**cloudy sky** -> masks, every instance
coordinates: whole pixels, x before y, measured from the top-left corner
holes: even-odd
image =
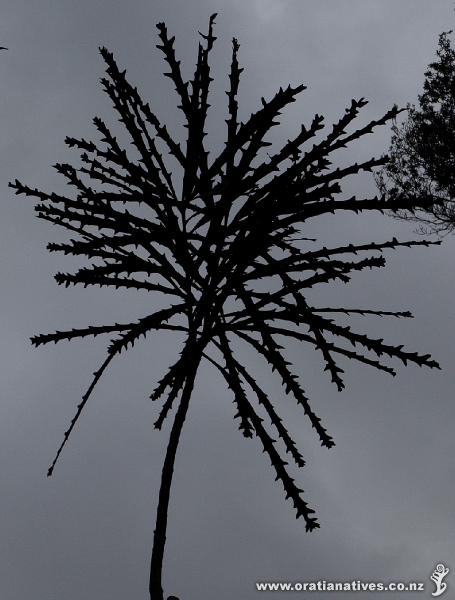
[[[5,600],[118,600],[147,598],[148,567],[160,472],[166,435],[152,430],[157,409],[147,398],[155,383],[176,353],[175,339],[159,334],[118,361],[97,389],[51,480],[46,478],[47,467],[91,375],[103,357],[103,340],[32,350],[28,338],[35,333],[132,318],[148,313],[150,297],[96,290],[58,289],[51,274],[76,266],[71,260],[46,254],[46,241],[66,236],[34,218],[32,203],[11,194],[6,183],[17,177],[34,186],[57,190],[62,184],[50,165],[72,158],[63,143],[65,135],[90,136],[92,116],[114,117],[98,83],[103,69],[97,46],[108,45],[134,82],[176,133],[180,120],[158,50],[155,23],[165,19],[189,76],[197,46],[197,30],[204,30],[209,14],[218,11],[210,140],[216,146],[222,134],[230,40],[235,35],[241,43],[240,59],[245,69],[240,98],[244,118],[281,85],[304,82],[309,88],[283,117],[280,136],[285,139],[317,112],[336,120],[353,97],[370,99],[361,121],[383,114],[392,105],[416,101],[427,64],[433,59],[439,33],[454,26],[453,2],[446,0],[191,0],[129,0],[1,0],[0,43],[10,49],[0,54],[1,309],[0,318],[0,599]],[[293,435],[300,441],[309,465],[298,475],[312,506],[316,507],[322,528],[308,535],[294,515],[256,441],[243,440],[233,421],[234,407],[222,381],[208,366],[201,370],[179,452],[172,497],[164,589],[186,600],[251,600],[260,596],[255,590],[255,581],[367,580],[426,581],[430,592],[429,576],[438,561],[455,569],[454,469],[455,383],[453,376],[455,266],[455,239],[446,237],[441,247],[393,252],[387,269],[358,276],[349,290],[320,289],[326,304],[342,300],[373,308],[411,309],[416,319],[391,323],[366,322],[367,330],[419,351],[430,352],[441,363],[442,372],[403,368],[395,379],[347,364],[346,391],[338,393],[323,376],[318,355],[297,345],[289,349],[310,395],[338,444],[331,452],[321,448],[298,411],[263,364],[247,356],[291,422]],[[383,217],[351,219],[324,223],[317,232],[324,241],[414,239],[413,226]],[[390,132],[387,127],[346,152],[345,161],[385,152]],[[370,177],[348,181],[348,191],[363,194],[375,191]]]

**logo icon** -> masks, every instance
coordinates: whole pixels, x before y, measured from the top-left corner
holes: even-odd
[[[447,566],[446,568],[441,562],[436,567],[434,571],[431,575],[430,578],[434,583],[436,587],[435,591],[431,593],[433,597],[437,597],[442,595],[447,589],[448,585],[443,581],[448,574],[450,570]]]

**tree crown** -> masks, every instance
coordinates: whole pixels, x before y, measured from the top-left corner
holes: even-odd
[[[450,232],[455,226],[455,142],[455,54],[450,37],[451,31],[440,33],[437,51],[437,60],[431,63],[425,73],[423,91],[418,97],[418,105],[408,105],[406,121],[399,125],[395,123],[392,129],[393,133],[389,152],[390,160],[376,178],[381,193],[391,197],[404,196],[410,199],[410,208],[398,211],[395,215],[419,223],[422,231],[431,231],[439,233]],[[415,210],[411,198],[420,196],[434,199],[428,205]]]
[[[239,428],[246,438],[258,437],[287,495],[309,531],[320,525],[291,476],[281,452],[285,451],[300,468],[306,463],[266,391],[237,358],[233,341],[246,343],[263,357],[304,411],[322,445],[330,449],[335,443],[315,412],[285,353],[281,341],[291,338],[311,345],[321,356],[325,370],[339,391],[344,388],[341,357],[393,374],[387,358],[433,368],[439,366],[430,356],[417,354],[356,331],[336,321],[339,315],[372,315],[380,317],[411,317],[411,313],[368,309],[312,305],[307,294],[313,287],[332,282],[348,283],[356,272],[385,266],[384,252],[402,247],[428,245],[433,242],[392,240],[326,247],[304,236],[308,222],[328,214],[409,209],[409,199],[381,195],[368,198],[345,197],[341,185],[346,177],[386,164],[386,157],[373,158],[341,168],[332,167],[331,155],[395,118],[399,111],[395,106],[383,116],[349,132],[349,128],[367,102],[362,98],[352,101],[333,126],[323,133],[324,119],[318,114],[278,150],[264,155],[269,131],[278,124],[279,114],[305,90],[303,84],[280,89],[243,123],[238,116],[238,92],[241,70],[238,61],[239,43],[233,39],[228,91],[228,112],[225,145],[213,158],[206,145],[206,122],[212,78],[209,59],[215,40],[213,15],[206,35],[202,36],[193,78],[185,82],[174,49],[174,40],[163,23],[158,23],[159,47],[169,70],[164,74],[173,82],[187,131],[184,143],[175,140],[147,102],[143,100],[107,48],[99,49],[107,67],[103,86],[138,156],[134,158],[100,117],[93,119],[101,141],[67,137],[66,144],[80,151],[81,166],[58,163],[55,167],[75,192],[67,195],[34,189],[16,180],[11,186],[18,193],[35,199],[38,217],[68,230],[72,237],[65,242],[48,244],[49,251],[86,258],[91,262],[74,273],[56,273],[58,285],[108,286],[158,294],[170,300],[169,306],[126,323],[96,325],[32,337],[33,345],[102,335],[113,336],[104,361],[94,375],[49,470],[49,476],[95,386],[113,359],[155,329],[185,333],[185,340],[178,357],[150,396],[154,400],[165,398],[155,425],[159,428],[193,382],[200,360],[207,360],[219,370],[233,393]],[[181,191],[177,191],[174,172],[167,166],[164,151],[173,156],[181,170]],[[424,207],[427,199],[417,198],[412,205],[413,210]],[[265,423],[266,417],[281,441],[274,440]]]

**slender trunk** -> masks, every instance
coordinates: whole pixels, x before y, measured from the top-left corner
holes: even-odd
[[[170,494],[176,454],[182,429],[186,416],[189,403],[193,389],[196,375],[201,358],[201,353],[197,354],[191,358],[191,362],[188,368],[188,376],[185,383],[170,435],[162,471],[161,483],[159,495],[151,561],[149,590],[151,600],[164,600],[162,584],[162,570],[165,545]]]

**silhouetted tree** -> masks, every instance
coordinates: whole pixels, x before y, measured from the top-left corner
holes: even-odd
[[[410,104],[407,109],[407,120],[400,125],[394,124],[389,154],[391,159],[376,178],[381,193],[393,196],[401,195],[405,197],[425,196],[432,197],[434,202],[415,211],[411,200],[411,210],[398,211],[397,216],[418,222],[423,230],[433,231],[441,233],[453,231],[455,224],[455,51],[451,45],[450,31],[440,34],[436,61],[430,64],[425,74],[425,80],[422,94],[418,96],[418,107]]]
[[[239,121],[237,100],[240,74],[237,39],[233,40],[229,79],[226,145],[212,160],[205,144],[211,73],[209,57],[215,40],[211,16],[207,35],[202,36],[193,80],[185,82],[174,49],[174,41],[163,22],[157,25],[162,53],[169,69],[166,74],[175,86],[187,130],[185,145],[178,143],[127,79],[108,50],[100,49],[107,68],[102,84],[136,150],[136,158],[127,153],[102,118],[93,119],[101,138],[101,143],[69,137],[65,143],[81,151],[81,167],[57,163],[56,168],[75,190],[74,196],[43,192],[16,181],[10,185],[19,193],[36,199],[38,217],[68,229],[73,236],[68,242],[48,244],[49,251],[90,258],[91,263],[72,274],[58,273],[55,280],[65,286],[76,284],[144,290],[170,298],[169,306],[127,323],[91,326],[32,337],[34,345],[100,335],[113,335],[105,357],[82,399],[47,474],[51,475],[57,461],[94,388],[112,360],[153,330],[184,332],[185,340],[177,359],[152,392],[152,400],[164,399],[155,427],[160,430],[167,416],[175,410],[162,472],[151,561],[150,590],[151,600],[163,600],[162,572],[171,485],[178,444],[201,361],[206,360],[217,368],[233,393],[239,429],[246,438],[258,437],[286,494],[309,532],[320,525],[290,473],[282,453],[286,452],[299,468],[306,462],[268,394],[236,356],[233,343],[235,339],[245,342],[264,358],[309,419],[322,445],[330,449],[335,443],[315,412],[279,341],[288,338],[311,344],[321,355],[324,367],[338,390],[343,389],[343,370],[336,359],[350,359],[394,375],[385,357],[428,367],[439,367],[428,355],[421,355],[358,332],[336,321],[336,315],[366,315],[410,317],[410,313],[312,305],[307,292],[319,284],[339,281],[347,283],[355,272],[385,266],[384,251],[405,247],[429,245],[430,241],[391,241],[324,247],[303,236],[307,222],[320,216],[334,213],[397,210],[410,206],[398,199],[343,197],[340,182],[346,177],[385,164],[385,158],[374,158],[342,168],[331,168],[330,155],[396,117],[397,108],[350,133],[345,132],[367,101],[354,100],[326,135],[316,136],[324,128],[322,116],[317,115],[277,152],[262,157],[262,149],[271,145],[265,140],[281,112],[306,88],[302,85],[281,89],[245,121]],[[161,154],[164,148],[182,170],[181,189],[174,186],[174,177]],[[428,200],[415,198],[413,208],[421,208]],[[273,440],[269,424],[280,440]],[[305,150],[306,142],[315,141]]]

